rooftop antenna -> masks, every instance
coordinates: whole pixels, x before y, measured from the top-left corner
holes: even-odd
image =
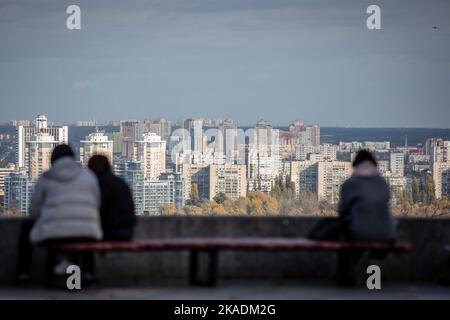
[[[95,128],[95,132],[98,133],[99,132],[97,120],[97,117],[94,117]]]

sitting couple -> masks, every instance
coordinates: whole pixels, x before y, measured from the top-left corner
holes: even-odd
[[[110,163],[106,157],[101,155],[95,155],[89,160],[88,169],[83,168],[75,161],[74,152],[68,145],[59,145],[53,151],[51,158],[51,168],[40,177],[36,184],[30,207],[30,216],[21,224],[17,269],[19,282],[30,280],[31,263],[33,251],[33,245],[44,245],[52,243],[105,240],[106,241],[127,241],[132,240],[136,221],[131,191],[124,181],[113,174]],[[67,266],[73,263],[73,257],[69,255],[61,258],[52,270],[54,274],[65,274]],[[84,254],[83,259],[84,273],[89,277],[93,277],[94,267],[94,258],[92,254]]]

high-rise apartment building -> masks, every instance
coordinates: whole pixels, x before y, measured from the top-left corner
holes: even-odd
[[[435,189],[435,197],[439,198],[450,195],[450,141],[445,141],[442,139],[435,138],[427,139],[425,146],[425,150],[426,154],[430,157],[430,162]]]
[[[133,161],[121,161],[114,164],[114,170],[116,175],[124,180],[128,185],[130,187],[135,207],[136,214],[143,214],[144,210],[144,191],[145,183],[143,164],[139,162]]]
[[[281,173],[281,162],[279,138],[279,129],[273,129],[266,121],[260,120],[252,130],[248,134],[246,145],[246,151],[245,160],[247,167],[247,177],[249,190],[254,190],[258,189],[264,192],[270,192],[274,179]]]
[[[426,141],[425,146],[425,153],[430,156],[430,159],[431,163],[438,162],[445,162],[450,161],[450,141],[446,141],[442,139],[438,138],[431,138]]]
[[[170,184],[169,193],[169,203],[174,204],[176,208],[181,208],[185,203],[185,196],[184,194],[185,190],[184,183],[184,179],[181,173],[166,172],[161,174],[159,180],[161,181],[165,181]]]
[[[344,181],[350,176],[352,171],[352,167],[350,162],[332,161],[326,161],[322,162],[318,162],[317,173],[317,194],[319,200],[324,200],[330,203],[337,203],[339,199],[340,188]]]
[[[11,164],[5,167],[1,168],[0,169],[0,196],[3,196],[4,194],[4,185],[5,187],[4,181],[5,177],[9,175],[11,173],[15,171],[15,165]]]
[[[332,160],[336,160],[337,154],[339,147],[336,145],[327,144],[323,144],[318,146],[315,146],[311,144],[298,144],[295,149],[295,160],[303,161],[309,159],[313,160],[312,158],[319,160],[317,161]],[[311,155],[317,155],[312,157]]]
[[[391,151],[390,154],[390,170],[392,175],[395,176],[404,176],[405,164],[405,156],[403,152],[397,151]]]
[[[139,214],[150,215],[155,215],[159,214],[162,207],[167,204],[171,204],[180,209],[184,204],[184,189],[183,178],[181,174],[171,173],[165,173],[157,180],[144,180],[143,207],[143,212]]]
[[[226,164],[222,165],[209,165],[210,177],[210,188],[209,186],[210,193],[209,198],[212,199],[219,193],[225,194],[226,197],[232,199],[237,199],[241,197],[245,197],[247,188],[246,169],[246,165],[230,164]]]
[[[184,195],[186,200],[191,198],[192,190],[194,185],[196,186],[198,193],[199,200],[210,199],[210,172],[209,165],[203,164],[184,164],[180,166],[180,171],[184,179],[185,190]]]
[[[51,164],[51,157],[53,149],[58,145],[58,141],[56,141],[54,137],[47,132],[39,132],[28,138],[26,142],[26,148],[25,148],[27,156],[26,158],[25,169],[28,174],[29,179],[32,181],[36,181],[40,176],[42,174],[50,168]]]
[[[111,134],[111,138],[113,141],[113,154],[115,154],[122,155],[123,137],[122,133],[120,132],[114,132]]]
[[[83,165],[87,165],[90,158],[94,155],[102,155],[107,157],[111,165],[113,164],[113,140],[110,140],[108,136],[103,132],[97,131],[88,135],[85,140],[80,141],[81,146],[80,147],[80,161]]]
[[[435,197],[439,199],[439,198],[444,197],[450,197],[450,161],[442,162],[438,161],[433,163],[432,168],[432,175],[435,187]]]
[[[134,145],[133,158],[134,160],[143,163],[144,173],[145,179],[151,179],[155,180],[158,179],[161,173],[165,172],[166,168],[166,142],[159,136],[154,133],[149,132],[143,135],[140,140],[136,141]]]
[[[47,134],[52,137],[54,141],[58,144],[68,144],[68,126],[62,126],[58,127],[54,126],[48,126],[48,121],[46,116],[42,115],[38,115],[35,121],[35,126],[23,126],[19,125],[16,129],[16,164],[18,168],[25,168],[28,162],[28,158],[29,156],[27,147],[27,143],[31,138],[37,134]]]
[[[134,146],[134,141],[135,143],[137,136],[136,138],[137,127],[139,123],[139,121],[135,120],[124,120],[126,121],[121,121],[120,128],[120,132],[122,135],[122,157],[131,160],[133,156]]]
[[[148,132],[152,132],[156,134],[161,137],[161,139],[167,142],[168,142],[172,131],[172,125],[170,121],[164,118],[160,118],[159,120],[146,120],[144,121],[144,125],[148,128]]]
[[[294,161],[290,162],[290,177],[292,182],[294,182],[295,192],[297,196],[304,192],[311,192],[317,194],[318,170],[318,162],[314,161],[307,160],[305,161]]]
[[[4,210],[19,211],[22,215],[27,215],[29,208],[31,200],[32,193],[34,189],[34,182],[30,181],[25,171],[17,171],[11,173],[4,178]]]
[[[185,201],[184,190],[184,180],[181,174],[177,173],[162,173],[159,179],[144,179],[144,168],[142,163],[131,161],[123,161],[116,163],[115,168],[116,174],[127,182],[132,192],[133,199],[135,204],[135,210],[137,215],[155,215],[159,214],[161,207],[166,204],[172,204],[179,208],[183,206]]]
[[[316,125],[307,126],[297,120],[292,123],[289,127],[289,132],[293,133],[297,135],[298,135],[299,143],[302,144],[310,144],[314,146],[319,146],[320,144],[320,127]]]

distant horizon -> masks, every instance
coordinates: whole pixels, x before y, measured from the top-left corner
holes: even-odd
[[[271,123],[270,119],[265,118],[261,119],[267,121],[272,128],[284,128],[288,127],[295,121],[300,121],[306,126],[311,126],[316,125],[322,128],[331,128],[354,129],[421,129],[450,130],[450,127],[422,127],[418,126],[414,127],[402,126],[362,126],[340,125],[322,125],[318,123],[307,123],[297,119],[295,119],[286,124],[275,124]],[[141,119],[128,117],[123,119],[113,120],[107,120],[107,122],[97,122],[97,126],[110,126],[110,123],[115,122],[136,120],[140,122],[147,120],[158,120],[163,118],[171,122],[173,127],[181,119],[179,118],[175,120],[164,116],[162,117],[157,117],[153,118],[147,117]],[[222,118],[216,117],[211,118],[203,117],[185,117],[184,119],[220,120],[225,119],[232,119],[238,127],[254,127],[260,119],[256,120],[253,124],[240,124],[240,122],[235,119],[227,117]],[[77,126],[76,122],[81,121],[96,121],[93,119],[81,119],[61,122],[59,121],[52,121],[52,118],[45,114],[48,118],[49,124],[57,126]],[[4,120],[0,120],[0,126],[9,126],[8,122],[15,121],[28,121],[33,122],[36,116],[29,118],[21,118]],[[79,126],[82,127],[95,127],[93,126]]]

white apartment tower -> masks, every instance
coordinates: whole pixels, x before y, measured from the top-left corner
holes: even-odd
[[[25,150],[27,155],[25,165],[25,169],[31,181],[36,181],[40,176],[42,174],[50,168],[51,164],[51,157],[53,150],[58,144],[58,143],[53,136],[46,132],[38,132],[29,138],[26,142],[26,146]]]
[[[111,165],[113,164],[113,140],[109,140],[109,137],[105,133],[100,131],[95,131],[97,132],[92,133],[87,136],[85,140],[80,141],[81,144],[80,149],[80,162],[86,166],[90,158],[94,155],[102,155],[108,158]]]
[[[61,126],[57,127],[55,126],[49,127],[47,117],[44,115],[38,115],[35,121],[35,126],[23,126],[19,125],[16,129],[16,164],[18,168],[25,168],[28,161],[28,151],[26,147],[29,140],[38,133],[47,134],[52,137],[54,141],[58,144],[68,144],[68,126]]]
[[[160,136],[150,132],[142,135],[141,139],[135,142],[134,145],[133,157],[135,161],[142,162],[144,170],[144,175],[145,179],[158,179],[161,173],[165,172],[166,166],[166,141],[162,140]]]

